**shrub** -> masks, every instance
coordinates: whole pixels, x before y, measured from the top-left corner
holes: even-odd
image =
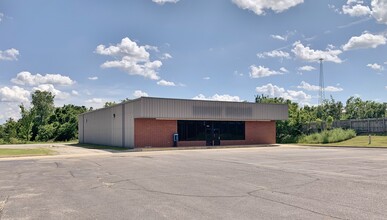
[[[337,129],[329,130],[325,130],[320,133],[315,133],[310,135],[304,136],[301,137],[298,142],[301,143],[312,144],[333,143],[342,141],[347,140],[356,136],[356,132],[353,130],[344,130],[340,128],[335,128]]]

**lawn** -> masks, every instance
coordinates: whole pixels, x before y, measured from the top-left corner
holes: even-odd
[[[48,149],[41,148],[29,149],[21,149],[7,148],[3,148],[5,149],[0,149],[0,157],[11,157],[30,156],[36,156],[47,155],[51,155],[55,153],[55,151]]]
[[[323,145],[326,146],[345,146],[364,147],[387,147],[387,136],[371,136],[371,144],[369,144],[369,137],[367,136],[357,136],[353,138],[348,140],[336,143],[326,144]]]

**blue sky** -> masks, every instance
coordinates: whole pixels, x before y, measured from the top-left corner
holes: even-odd
[[[256,94],[284,97],[305,105],[317,105],[319,64],[317,59],[324,58],[324,68],[326,97],[332,95],[335,99],[345,102],[349,96],[359,96],[363,99],[387,102],[387,0],[375,0],[367,1],[351,0],[347,1],[329,0],[324,1],[298,0],[265,1],[259,0],[138,0],[98,1],[0,0],[0,123],[9,117],[18,117],[18,106],[21,102],[28,105],[31,93],[36,90],[46,90],[55,93],[55,105],[71,104],[100,107],[107,101],[115,101],[142,96],[239,101],[253,101]]]

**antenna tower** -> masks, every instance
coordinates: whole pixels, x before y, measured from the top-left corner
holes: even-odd
[[[319,98],[318,102],[319,105],[323,104],[323,102],[325,99],[325,87],[324,82],[323,65],[323,58],[321,58],[319,59],[320,63],[320,67],[319,82]]]

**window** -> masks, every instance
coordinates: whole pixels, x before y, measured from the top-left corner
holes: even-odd
[[[209,134],[214,133],[214,129],[219,131],[221,140],[245,140],[245,122],[241,121],[190,121],[182,120],[178,122],[178,132],[180,141],[191,141],[206,140],[206,133]]]

